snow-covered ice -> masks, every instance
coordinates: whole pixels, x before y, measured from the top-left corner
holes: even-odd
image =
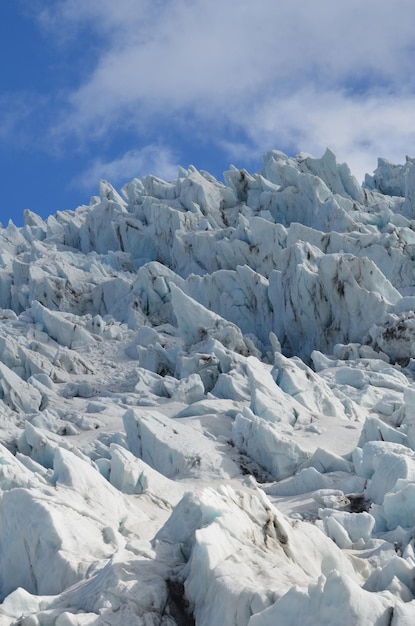
[[[415,159],[398,166],[380,158],[376,171],[361,185],[329,149],[320,159],[303,154],[294,159],[274,150],[264,156],[262,171],[252,174],[231,166],[222,184],[205,171],[179,168],[177,180],[167,182],[150,175],[132,181],[119,192],[104,180],[89,204],[42,219],[26,210],[23,227],[0,227],[0,626],[210,626],[339,625],[408,626],[415,621],[415,185]]]

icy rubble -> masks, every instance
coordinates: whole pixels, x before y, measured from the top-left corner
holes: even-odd
[[[206,172],[179,168],[177,181],[166,182],[151,176],[127,184],[119,193],[104,180],[90,204],[43,219],[26,210],[22,229],[10,223],[0,234],[0,624],[73,626],[106,624],[139,626],[212,625],[265,626],[282,623],[406,626],[415,620],[415,541],[415,394],[412,385],[415,369],[415,159],[396,166],[382,159],[362,187],[329,149],[319,160],[304,154],[292,159],[277,150],[266,154],[262,171],[254,174],[231,167],[221,184]]]

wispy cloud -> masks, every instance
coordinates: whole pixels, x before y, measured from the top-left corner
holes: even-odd
[[[27,141],[27,133],[33,138],[33,133],[30,133],[31,120],[35,116],[39,115],[42,105],[43,99],[35,94],[20,92],[8,92],[4,93],[0,93],[0,138],[13,138],[14,143],[20,143],[23,139],[24,134]]]
[[[319,157],[328,146],[334,150],[339,160],[348,162],[353,173],[362,181],[366,172],[371,172],[375,169],[378,156],[386,156],[393,161],[401,162],[406,154],[415,148],[415,95],[368,95],[364,97],[356,96],[343,91],[319,91],[310,86],[300,89],[284,99],[270,97],[258,107],[254,113],[248,112],[245,126],[246,146],[244,157],[257,157],[267,150],[283,145],[293,154],[301,148]],[[236,157],[241,147],[230,144],[227,149]]]
[[[139,150],[130,150],[117,158],[106,162],[98,159],[93,162],[82,174],[72,181],[72,185],[87,191],[91,191],[97,189],[97,182],[102,179],[110,181],[113,185],[120,185],[130,180],[135,177],[141,177],[148,174],[152,174],[157,176],[166,180],[170,180],[177,177],[177,162],[174,155],[171,150],[165,147],[156,145],[149,145]]]
[[[209,140],[223,146],[236,145],[225,135],[227,131],[249,150],[264,150],[271,146],[293,151],[302,149],[319,154],[328,145],[349,161],[358,175],[379,155],[402,159],[401,150],[408,152],[413,144],[414,123],[411,111],[415,96],[413,24],[415,20],[415,3],[411,0],[320,0],[280,0],[238,0],[151,0],[89,0],[61,0],[39,14],[44,28],[56,38],[95,36],[96,63],[86,79],[66,95],[66,107],[56,127],[61,136],[102,138],[127,127],[138,137],[145,137],[160,120],[184,127],[189,118],[196,120]]]

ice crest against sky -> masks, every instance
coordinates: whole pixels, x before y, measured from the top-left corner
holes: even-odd
[[[0,99],[0,151],[3,200],[0,221],[6,225],[9,218],[21,225],[23,208],[30,208],[43,216],[87,202],[102,177],[117,185],[151,172],[167,179],[175,178],[178,164],[186,167],[191,163],[220,177],[230,163],[258,170],[261,154],[276,146],[292,156],[301,150],[320,157],[329,146],[341,162],[346,160],[359,180],[375,169],[379,154],[399,164],[413,151],[415,131],[414,38],[415,4],[410,0],[366,0],[296,2],[265,0],[162,1],[58,0],[48,4],[35,0],[3,0],[0,9],[1,36]]]

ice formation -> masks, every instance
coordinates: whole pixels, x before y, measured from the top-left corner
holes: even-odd
[[[398,166],[382,159],[362,187],[329,149],[319,160],[303,154],[294,159],[276,151],[266,154],[259,174],[231,168],[221,184],[206,172],[179,168],[178,179],[169,183],[152,176],[133,180],[119,192],[105,181],[88,205],[43,219],[27,210],[23,227],[0,227],[0,625],[53,626],[231,626],[322,626],[406,626],[415,622],[415,392],[412,386],[415,372],[415,159]]]

